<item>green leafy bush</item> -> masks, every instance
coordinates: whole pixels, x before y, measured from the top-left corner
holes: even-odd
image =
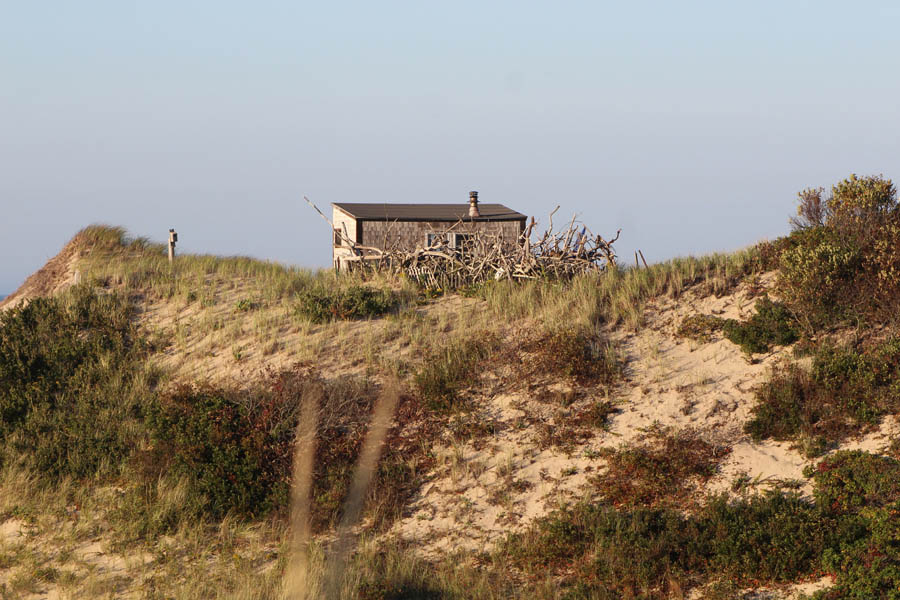
[[[49,480],[63,476],[86,477],[101,473],[116,473],[137,442],[131,431],[149,397],[154,374],[139,365],[144,353],[131,321],[131,307],[122,296],[95,293],[85,286],[78,286],[62,297],[35,299],[26,306],[0,313],[0,456],[3,462],[22,462]]]
[[[680,337],[688,338],[701,343],[708,343],[713,341],[715,332],[721,331],[725,324],[725,320],[711,315],[699,314],[695,314],[687,316],[683,319],[676,333]]]
[[[316,401],[321,394],[310,512],[313,529],[320,531],[336,523],[368,425],[377,390],[365,380],[348,378],[324,381],[309,369],[301,368],[271,375],[266,381],[249,391],[205,385],[176,387],[162,396],[147,420],[154,447],[143,460],[142,478],[152,486],[161,475],[188,481],[191,505],[185,509],[198,516],[219,517],[230,513],[250,517],[282,512],[288,505],[295,434],[303,402]],[[376,524],[388,522],[399,514],[399,508],[416,487],[421,473],[407,461],[417,450],[406,446],[401,438],[391,433],[366,504]],[[402,397],[397,419],[401,424],[416,415],[413,398]]]
[[[677,589],[683,591],[715,575],[724,575],[739,581],[758,581],[787,582],[814,572],[824,551],[834,544],[833,527],[827,527],[816,507],[795,495],[771,494],[733,501],[717,496],[695,514],[685,515],[678,510],[638,508],[619,510],[606,506],[585,503],[563,509],[539,520],[526,532],[509,536],[501,546],[502,559],[533,575],[548,573],[560,575],[574,598],[619,598],[629,594],[633,597],[664,599]]]
[[[774,371],[769,379],[756,392],[758,403],[753,410],[753,417],[744,428],[757,440],[768,438],[784,440],[802,436],[809,440],[821,439],[833,443],[862,428],[876,424],[884,414],[897,410],[900,397],[900,338],[891,338],[878,344],[861,350],[849,347],[821,346],[814,353],[812,368],[808,371],[794,364],[787,365]]]
[[[339,320],[352,320],[376,318],[394,310],[400,305],[399,295],[388,290],[378,290],[363,286],[352,286],[347,288],[314,288],[299,293],[297,309],[298,313],[317,323]]]
[[[182,385],[162,396],[148,417],[148,426],[152,434],[155,459],[176,477],[183,476],[191,481],[197,512],[219,517],[229,512],[260,515],[285,505],[288,497],[295,408],[284,403],[296,399],[281,397],[259,398],[258,402],[244,402],[239,392],[208,386],[192,386]]]
[[[800,243],[782,254],[778,289],[784,301],[804,316],[807,326],[811,328],[831,322],[846,315],[850,308],[856,301],[853,296],[856,287],[855,282],[864,261],[864,255],[853,242],[840,239],[834,232],[825,228],[820,228],[800,233]]]
[[[896,189],[891,180],[878,176],[869,176],[859,177],[854,174],[848,178],[832,186],[832,194],[828,202],[828,217],[826,223],[831,226],[839,227],[847,227],[851,225],[870,224],[873,220],[898,209]]]
[[[838,514],[857,512],[864,508],[881,508],[900,501],[900,461],[889,457],[876,455],[861,451],[839,451],[823,460],[814,468],[807,468],[805,475],[813,478],[815,485],[815,497],[817,504],[825,510]]]
[[[801,191],[797,217],[792,220],[796,231],[779,242],[783,250],[779,251],[781,272],[777,284],[779,293],[807,329],[812,330],[850,320],[874,319],[880,322],[895,322],[900,308],[900,208],[893,183],[879,176],[859,177],[853,176],[832,186],[830,197],[824,197],[822,188]]]
[[[756,302],[756,313],[747,321],[741,322],[731,319],[724,322],[723,329],[726,338],[738,345],[748,354],[767,352],[772,345],[789,345],[798,339],[794,318],[786,308],[781,304],[773,302],[767,298],[762,298]]]
[[[817,594],[815,598],[822,600],[885,598],[900,598],[900,521],[897,517],[900,512],[900,462],[890,458],[857,451],[841,451],[823,460],[813,469],[808,467],[806,474],[814,478],[816,502],[823,510],[834,516],[840,530],[834,545],[823,553],[823,568],[837,577],[836,585]]]

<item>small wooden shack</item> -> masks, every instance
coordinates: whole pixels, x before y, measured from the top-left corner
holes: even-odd
[[[418,248],[443,247],[462,249],[473,235],[490,235],[510,243],[516,243],[525,230],[526,216],[501,204],[481,204],[478,200],[478,193],[473,191],[467,204],[333,203],[333,262],[336,269],[345,268],[349,262],[360,260],[362,254],[353,247],[358,246],[388,250],[412,251]]]

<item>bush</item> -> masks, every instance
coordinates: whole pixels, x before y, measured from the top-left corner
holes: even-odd
[[[322,323],[337,320],[353,320],[375,318],[390,312],[399,306],[400,300],[397,294],[387,290],[377,290],[363,286],[352,286],[344,289],[314,288],[300,293],[298,299],[297,312],[316,323]]]
[[[676,333],[677,336],[687,338],[702,343],[708,343],[713,341],[715,332],[721,331],[725,324],[725,320],[711,315],[697,314],[687,316],[683,319]]]
[[[777,370],[756,392],[758,403],[753,410],[753,419],[747,423],[744,430],[758,440],[769,438],[785,440],[801,435],[810,440],[818,439],[833,443],[854,432],[877,423],[884,414],[897,410],[900,386],[900,339],[891,338],[864,350],[847,347],[822,346],[817,349],[809,372],[796,365],[788,365]]]
[[[795,230],[784,242],[780,258],[781,273],[777,285],[782,297],[809,330],[836,324],[847,319],[876,319],[881,322],[894,322],[900,306],[900,208],[893,183],[881,177],[858,177],[854,175],[832,187],[830,197],[824,198],[822,188],[801,191],[797,218],[792,220]]]
[[[864,260],[859,248],[851,242],[842,240],[832,231],[825,228],[818,228],[801,233],[798,245],[784,252],[781,258],[781,268],[777,286],[784,301],[804,317],[805,325],[810,329],[833,322],[847,315],[856,303],[856,279]]]
[[[880,217],[897,210],[897,204],[896,189],[891,181],[879,176],[871,176],[859,177],[854,174],[832,187],[832,195],[828,202],[828,212],[827,225],[841,229],[855,226],[870,225]]]
[[[815,497],[817,504],[825,510],[838,514],[856,512],[866,507],[875,507],[880,508],[900,501],[900,462],[892,458],[876,455],[860,451],[840,451],[821,461],[814,469],[808,467],[804,475],[814,478],[815,486]]]
[[[663,502],[679,505],[685,501],[693,483],[705,480],[714,475],[720,462],[730,452],[729,448],[704,441],[698,431],[687,430],[676,433],[661,429],[654,429],[650,434],[650,441],[647,445],[602,451],[608,463],[606,472],[591,480],[606,500],[616,505],[639,505],[650,506]]]
[[[322,389],[310,512],[313,530],[320,531],[336,524],[367,429],[377,389],[363,380],[349,378],[325,381],[306,368],[270,375],[266,381],[249,391],[203,385],[176,387],[163,397],[147,419],[154,446],[144,461],[143,479],[151,485],[162,475],[188,480],[193,514],[218,518],[228,514],[255,517],[281,512],[288,507],[295,434],[302,403],[317,398],[313,388]],[[368,491],[367,506],[377,525],[389,522],[399,514],[399,506],[414,491],[422,474],[408,461],[417,452],[393,431],[384,449],[372,489]],[[396,420],[402,424],[417,415],[410,398],[403,397]]]
[[[237,391],[218,388],[208,385],[194,386],[182,385],[164,395],[148,416],[148,426],[151,432],[156,462],[175,477],[185,477],[190,481],[196,513],[220,517],[230,512],[248,515],[261,515],[286,505],[290,486],[291,451],[296,417],[296,402],[291,407],[277,401],[288,398],[260,398],[255,402],[246,402]]]
[[[837,576],[836,585],[818,593],[815,598],[823,600],[883,598],[900,598],[900,522],[896,517],[900,510],[900,463],[893,459],[858,451],[841,451],[819,463],[815,469],[808,468],[806,475],[814,477],[816,501],[822,509],[836,517],[840,530],[836,537],[836,543],[823,554],[823,568]]]
[[[824,551],[834,543],[834,529],[820,514],[815,506],[796,495],[776,492],[760,496],[752,496],[744,500],[730,502],[723,496],[715,499],[701,512],[702,534],[707,539],[710,570],[744,581],[759,580],[778,582],[788,582],[815,572]]]
[[[819,565],[819,557],[834,544],[833,526],[827,526],[814,506],[794,495],[770,494],[731,502],[724,497],[714,498],[694,515],[684,515],[677,510],[637,508],[618,510],[605,506],[585,503],[558,511],[537,521],[526,533],[510,535],[501,546],[500,552],[503,560],[533,575],[548,573],[560,575],[574,598],[618,598],[626,596],[656,599],[668,598],[676,590],[682,591],[718,574],[747,583],[754,581],[788,582],[814,573]]]
[[[744,430],[758,440],[769,438],[785,440],[801,435],[811,440],[820,439],[833,443],[862,428],[876,424],[881,416],[897,408],[900,385],[900,341],[893,338],[862,352],[854,349],[829,346],[819,348],[813,358],[812,370],[808,372],[796,365],[788,365],[773,372],[771,377],[756,392],[758,403],[753,410],[753,419],[747,423]]]
[[[723,328],[726,338],[741,347],[747,354],[767,352],[772,345],[787,345],[796,341],[798,337],[793,316],[782,304],[773,302],[767,298],[762,298],[756,302],[756,313],[747,321],[741,322],[731,319],[724,322]]]
[[[84,477],[117,472],[138,441],[131,430],[149,396],[153,373],[139,365],[145,355],[131,322],[131,307],[122,296],[95,293],[85,286],[76,286],[65,297],[37,298],[27,305],[0,314],[0,461],[25,463],[50,481],[62,476]]]

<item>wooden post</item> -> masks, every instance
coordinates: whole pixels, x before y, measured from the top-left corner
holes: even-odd
[[[175,255],[175,245],[178,240],[178,236],[174,229],[169,229],[168,252],[168,258],[170,263],[173,263]]]

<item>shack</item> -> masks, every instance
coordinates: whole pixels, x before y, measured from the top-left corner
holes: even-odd
[[[450,204],[346,203],[333,203],[333,262],[336,269],[346,268],[351,262],[366,259],[366,248],[387,251],[413,251],[419,248],[442,248],[463,251],[474,236],[493,236],[505,243],[516,244],[526,228],[526,216],[501,204],[479,204],[478,192],[471,191],[468,203]]]

